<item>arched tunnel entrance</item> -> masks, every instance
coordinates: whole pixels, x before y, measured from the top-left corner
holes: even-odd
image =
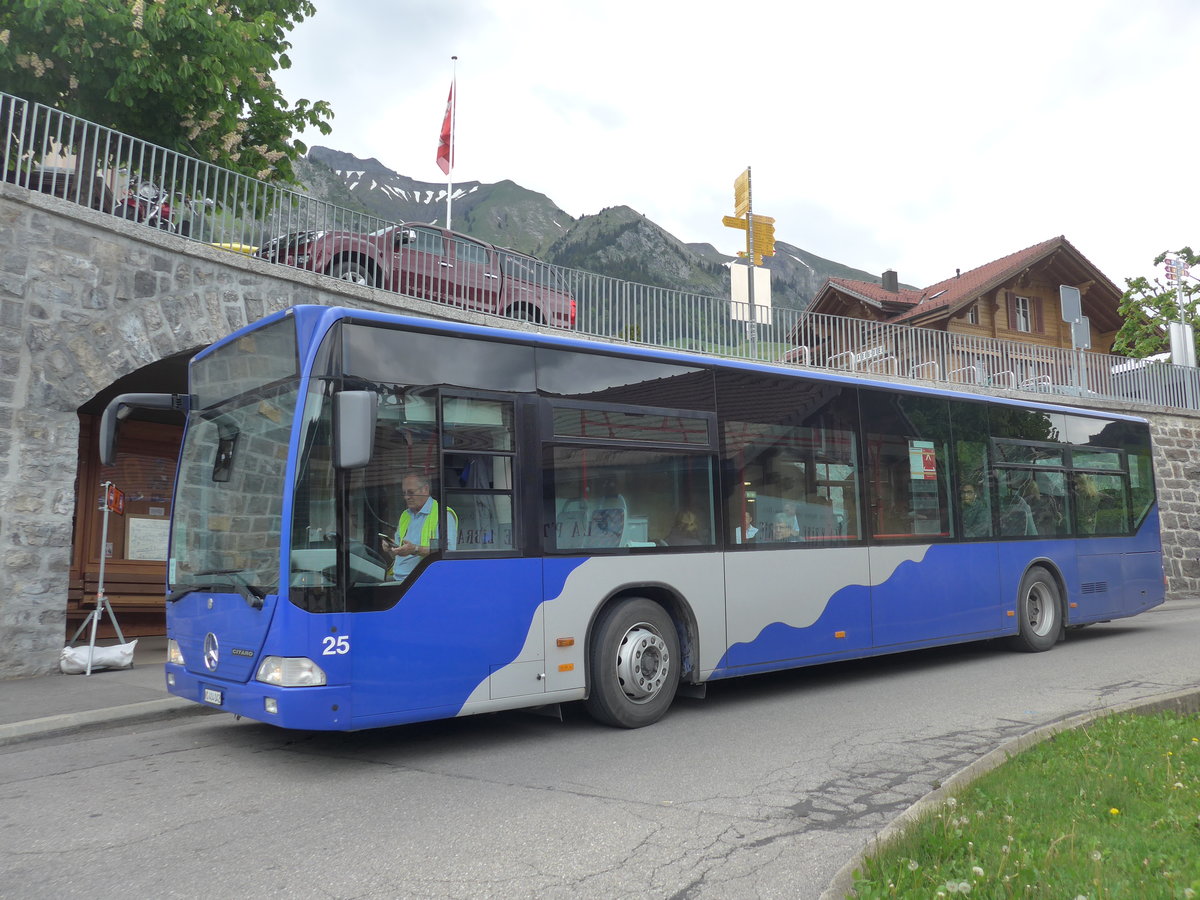
[[[104,590],[125,637],[165,634],[164,586],[166,573],[167,541],[177,459],[184,423],[183,414],[171,411],[137,410],[121,424],[115,465],[100,465],[98,442],[100,416],[110,400],[122,393],[185,393],[187,389],[187,363],[201,346],[156,361],[122,377],[78,408],[80,423],[70,577],[66,622],[69,639],[96,604],[102,551],[104,555]],[[102,483],[111,482],[125,494],[124,514],[110,513],[105,536]],[[99,634],[107,638],[116,635],[108,616],[103,617]]]

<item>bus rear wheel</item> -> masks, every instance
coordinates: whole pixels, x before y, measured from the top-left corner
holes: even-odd
[[[588,661],[589,691],[585,704],[588,713],[599,722],[617,727],[636,728],[654,723],[664,715],[673,701],[679,681],[679,641],[672,619],[660,605],[643,597],[628,597],[611,606],[602,613],[594,628]]]
[[[1010,639],[1012,648],[1027,652],[1041,652],[1051,649],[1059,640],[1063,631],[1063,619],[1061,598],[1057,583],[1051,574],[1044,568],[1034,567],[1027,572],[1022,580],[1017,600],[1018,634]]]

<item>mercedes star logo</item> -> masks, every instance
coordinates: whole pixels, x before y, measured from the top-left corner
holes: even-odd
[[[204,641],[204,650],[203,659],[205,667],[210,671],[215,671],[217,667],[219,659],[219,650],[217,638],[212,632],[206,634]]]

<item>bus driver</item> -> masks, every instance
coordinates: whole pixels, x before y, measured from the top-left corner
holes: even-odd
[[[384,554],[393,560],[391,578],[398,581],[404,579],[417,565],[421,559],[429,555],[438,538],[438,502],[431,497],[431,482],[428,476],[418,472],[411,472],[403,475],[402,486],[406,508],[401,514],[393,539],[382,537],[381,544]],[[457,541],[457,517],[452,509],[447,508],[447,549],[455,550]]]

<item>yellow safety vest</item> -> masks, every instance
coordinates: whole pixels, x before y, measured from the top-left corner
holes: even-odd
[[[437,536],[439,510],[437,501],[431,500],[431,508],[422,525],[420,535],[419,546],[433,547],[433,541]],[[413,513],[407,508],[402,512],[396,531],[396,542],[400,543],[406,540],[407,532],[413,518]],[[450,511],[449,515],[453,515],[453,511]]]
[[[436,500],[431,500],[431,509],[422,524],[419,541],[419,546],[433,547],[434,541],[438,536],[438,516],[439,508]],[[402,543],[406,538],[408,528],[413,518],[413,514],[407,507],[402,513],[396,529],[395,540],[396,544]],[[448,517],[452,517],[457,526],[457,516],[453,509],[448,508],[447,513]],[[391,574],[392,566],[389,566],[387,572]]]

